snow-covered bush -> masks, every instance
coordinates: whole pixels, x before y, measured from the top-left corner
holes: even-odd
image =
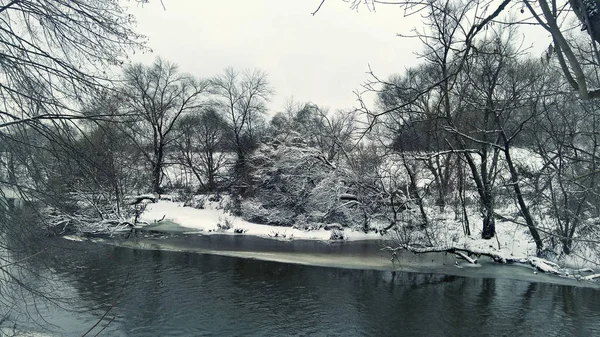
[[[252,187],[251,196],[241,202],[241,215],[249,221],[283,226],[302,225],[318,223],[340,223],[346,225],[353,225],[356,219],[362,219],[361,212],[355,212],[350,204],[341,202],[340,198],[343,194],[348,194],[349,186],[347,182],[348,172],[329,162],[322,152],[304,143],[299,135],[292,135],[284,139],[278,138],[261,146],[249,157],[247,162],[251,172]]]

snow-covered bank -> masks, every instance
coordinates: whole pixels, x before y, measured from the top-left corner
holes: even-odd
[[[151,224],[161,220],[168,220],[180,226],[190,228],[190,232],[196,231],[203,234],[243,234],[287,240],[297,239],[310,240],[330,240],[336,229],[319,229],[305,230],[297,228],[257,224],[249,222],[225,212],[217,203],[206,203],[203,209],[184,207],[184,203],[161,200],[157,202],[149,204],[140,219]],[[364,240],[382,240],[382,235],[373,232],[367,233],[345,229],[343,233],[344,239],[353,241]]]
[[[161,200],[155,203],[148,204],[145,212],[141,215],[141,219],[151,224],[161,221],[170,221],[182,227],[190,228],[190,232],[197,232],[203,234],[241,234],[286,240],[298,239],[327,241],[331,239],[332,230],[321,229],[305,230],[297,228],[257,224],[249,222],[228,213],[216,203],[206,203],[203,209],[184,207],[184,203]],[[444,233],[439,232],[438,239],[446,245],[451,244],[463,248],[478,251],[492,251],[502,256],[524,258],[535,255],[535,244],[528,236],[527,229],[517,224],[507,223],[501,223],[497,228],[497,237],[492,240],[481,240],[480,227],[474,228],[471,236],[463,235],[456,226],[447,225],[448,219],[438,219],[437,227],[445,227]],[[351,241],[368,240],[395,239],[394,233],[382,235],[374,232],[367,233],[347,228],[343,232],[344,238]]]
[[[452,265],[461,266],[477,266],[482,263],[476,259],[480,256],[487,256],[498,262],[508,262],[530,267],[531,274],[535,275],[536,271],[580,280],[595,279],[594,270],[597,266],[592,259],[588,261],[570,257],[568,261],[551,256],[547,260],[536,257],[536,247],[527,228],[518,223],[497,219],[496,236],[490,240],[481,239],[481,226],[471,226],[471,235],[466,235],[462,227],[457,222],[452,211],[438,212],[431,219],[429,228],[408,228],[398,227],[382,235],[379,230],[366,233],[360,230],[338,225],[291,227],[258,224],[247,221],[228,212],[229,202],[228,197],[200,196],[195,197],[193,202],[177,202],[174,196],[164,196],[161,199],[147,205],[139,220],[148,224],[147,229],[158,231],[175,228],[175,232],[186,234],[240,236],[273,239],[280,241],[332,241],[372,241],[374,245],[388,250],[386,259],[395,258],[402,251],[410,251],[426,255],[433,252],[448,253],[454,259]],[[270,255],[252,251],[246,246],[246,254],[252,258],[271,259]],[[295,257],[284,258],[281,262],[294,262]],[[430,246],[422,246],[417,243],[428,241]],[[477,219],[477,214],[471,214],[471,219]],[[377,229],[384,228],[382,223]]]
[[[246,235],[283,240],[312,240],[329,241],[333,235],[342,235],[344,240],[354,241],[367,240],[389,240],[401,242],[407,239],[399,237],[401,231],[389,231],[386,235],[376,232],[365,232],[348,228],[340,231],[335,227],[328,229],[323,228],[305,229],[252,223],[229,213],[223,207],[224,201],[214,202],[206,201],[201,209],[190,207],[184,207],[184,203],[171,201],[167,199],[148,204],[140,219],[150,224],[169,221],[179,226],[191,229],[185,233],[240,235]],[[526,260],[536,257],[536,247],[527,228],[521,224],[505,221],[497,221],[495,238],[488,240],[481,239],[481,226],[472,226],[470,235],[464,235],[461,226],[456,225],[450,211],[433,219],[429,234],[434,237],[434,247],[455,247],[475,252],[484,252],[495,255],[507,260]],[[598,264],[590,253],[580,259],[576,255],[550,260],[570,269],[597,268]],[[421,233],[415,231],[410,234],[416,237]]]

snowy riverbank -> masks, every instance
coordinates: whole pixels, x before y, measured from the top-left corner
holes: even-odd
[[[189,233],[214,234],[241,234],[285,240],[301,239],[306,240],[317,240],[326,241],[331,239],[332,235],[337,229],[316,228],[308,230],[298,228],[266,225],[252,223],[230,214],[225,211],[219,202],[205,202],[203,208],[184,207],[184,203],[160,200],[155,203],[148,204],[140,219],[150,224],[166,220],[190,229]],[[366,233],[350,229],[346,229],[341,231],[345,240],[357,241],[362,240],[382,240],[382,235],[374,232]]]
[[[151,225],[163,222],[170,222],[189,230],[182,230],[183,233],[190,234],[212,235],[216,234],[227,235],[246,235],[287,241],[296,240],[306,240],[329,241],[334,237],[343,237],[342,241],[379,241],[392,242],[391,249],[399,235],[396,230],[382,235],[379,231],[366,233],[359,230],[348,228],[340,230],[335,226],[331,228],[313,228],[305,229],[257,224],[246,221],[227,212],[223,206],[223,200],[217,201],[204,200],[202,208],[186,207],[183,202],[175,202],[167,200],[158,200],[157,202],[148,204],[141,216],[141,220]],[[503,260],[518,261],[526,261],[533,264],[540,262],[536,257],[536,248],[527,228],[517,223],[499,221],[496,230],[496,237],[491,240],[481,240],[481,228],[473,226],[471,235],[465,235],[458,226],[452,225],[453,220],[450,214],[445,215],[440,214],[435,222],[435,228],[431,229],[436,240],[435,247],[453,247],[473,252],[484,252],[499,257]],[[535,267],[541,270],[553,265],[558,271],[562,268],[567,268],[572,271],[587,268],[596,268],[598,264],[588,258],[579,258],[575,256],[571,256],[566,259],[553,259]]]
[[[206,202],[202,209],[190,207],[184,207],[184,203],[163,200],[148,204],[140,219],[151,225],[163,221],[169,221],[186,228],[190,229],[188,233],[210,234],[240,234],[285,240],[291,240],[296,239],[329,241],[335,229],[327,229],[323,228],[306,230],[298,228],[266,225],[252,223],[230,214],[223,209],[219,202]],[[444,228],[436,231],[437,246],[450,245],[467,249],[492,251],[498,254],[508,257],[526,257],[535,256],[535,244],[529,236],[527,228],[510,222],[500,223],[497,227],[497,235],[495,239],[489,240],[481,239],[480,228],[472,228],[472,235],[468,236],[457,230],[457,226],[450,226],[446,224],[452,219],[438,218],[437,227]],[[349,228],[345,228],[341,231],[345,240],[353,241],[372,240],[394,240],[397,235],[393,232],[383,235],[378,232],[365,233],[359,230]]]

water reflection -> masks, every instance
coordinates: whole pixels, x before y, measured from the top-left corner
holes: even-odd
[[[138,250],[85,243],[72,243],[73,247],[61,256],[32,264],[43,272],[58,275],[65,289],[72,289],[77,296],[76,307],[96,309],[75,314],[64,311],[49,310],[44,316],[61,327],[65,335],[80,335],[101,317],[107,307],[118,298],[117,306],[106,317],[116,317],[104,333],[108,336],[195,335],[357,335],[380,336],[417,335],[432,336],[561,335],[600,335],[600,322],[595,318],[600,309],[600,296],[597,290],[503,279],[467,278],[437,274],[424,274],[384,271],[340,269],[287,264],[209,255]]]

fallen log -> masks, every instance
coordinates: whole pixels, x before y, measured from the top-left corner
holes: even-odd
[[[529,264],[541,272],[568,276],[568,272],[555,263],[547,260],[535,257],[512,257],[508,258],[504,256],[499,252],[487,251],[475,248],[465,248],[450,246],[424,247],[419,247],[407,245],[394,248],[389,246],[384,248],[384,250],[392,251],[392,259],[397,258],[396,253],[399,251],[404,250],[418,254],[425,253],[452,253],[472,264],[477,264],[477,259],[473,259],[472,256],[487,256],[499,263],[507,263],[512,262],[525,264]],[[596,278],[591,276],[590,274],[589,279]]]
[[[593,275],[589,275],[581,278],[583,280],[592,280],[598,278],[600,278],[600,274],[591,274]]]
[[[547,273],[551,273],[559,275],[561,274],[565,274],[565,273],[558,270],[557,268],[559,268],[557,264],[551,262],[543,259],[537,258],[529,258],[529,263],[537,269],[543,272]]]
[[[456,255],[461,258],[472,264],[477,264],[477,259],[474,259],[465,254],[466,253],[461,252],[457,252]]]
[[[486,256],[492,258],[496,262],[502,263],[513,262],[519,262],[521,259],[513,258],[505,258],[502,254],[494,252],[489,251],[485,251],[477,249],[472,249],[449,246],[426,247],[404,246],[394,248],[389,246],[382,249],[395,253],[399,251],[404,250],[415,253],[449,253],[467,256]]]

